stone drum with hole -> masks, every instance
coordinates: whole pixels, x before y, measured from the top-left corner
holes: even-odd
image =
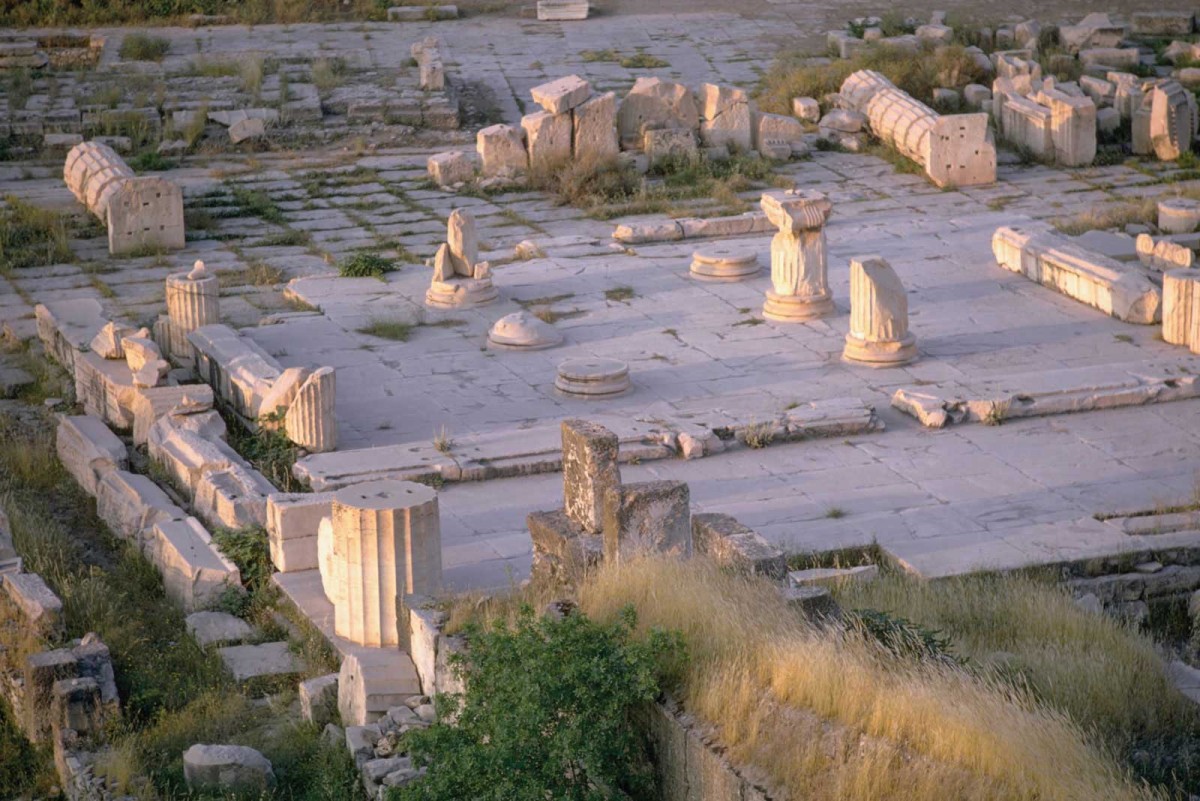
[[[627,364],[619,360],[602,358],[573,359],[562,362],[558,367],[555,386],[564,396],[588,399],[601,399],[619,396],[629,391],[632,387]]]
[[[693,277],[699,280],[718,282],[732,282],[746,280],[759,274],[760,266],[756,252],[751,248],[734,244],[716,244],[698,249],[694,252],[690,270]]]
[[[488,347],[493,349],[523,351],[539,350],[553,347],[563,342],[563,336],[549,324],[526,311],[522,310],[502,317],[491,328],[488,338]]]

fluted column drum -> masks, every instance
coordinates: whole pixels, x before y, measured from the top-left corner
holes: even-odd
[[[333,542],[331,558],[337,562],[337,569],[329,572],[344,584],[341,588],[326,588],[327,595],[335,601],[335,634],[358,644],[376,647],[399,644],[397,628],[397,598],[404,593],[432,594],[440,590],[442,573],[439,512],[437,494],[432,488],[414,482],[383,480],[345,487],[336,493],[332,506]]]

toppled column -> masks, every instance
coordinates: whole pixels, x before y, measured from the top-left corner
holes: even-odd
[[[1040,283],[1125,322],[1140,324],[1153,324],[1161,320],[1161,291],[1144,273],[1141,266],[1133,267],[1079,247],[1060,235],[1049,232],[1035,233],[1002,226],[993,235],[992,245],[995,258],[1000,266]]]
[[[76,199],[107,226],[110,254],[117,255],[145,249],[181,249],[185,243],[182,192],[178,186],[160,177],[137,177],[124,161],[109,146],[93,141],[79,143],[68,153],[64,166],[64,180]]]
[[[404,594],[433,594],[441,590],[442,576],[440,525],[437,493],[429,487],[412,482],[384,480],[345,487],[335,494],[332,510],[332,549],[333,577],[322,575],[323,581],[341,581],[341,587],[325,587],[335,606],[335,633],[357,644],[371,646],[398,645],[397,618],[397,599]]]
[[[455,209],[450,213],[447,229],[447,242],[440,246],[434,257],[434,272],[431,286],[426,295],[426,305],[437,308],[469,308],[485,305],[497,299],[498,293],[492,282],[489,262],[478,260],[478,245],[473,216],[465,210]]]
[[[888,262],[881,257],[873,255],[852,259],[850,264],[851,320],[843,355],[846,360],[864,363],[873,366],[898,366],[913,361],[917,355],[914,336],[908,331],[908,306],[905,290],[898,276]]]
[[[311,453],[329,452],[337,448],[337,426],[335,414],[336,376],[334,368],[326,366],[316,370],[301,384],[284,417],[284,428],[288,439]]]
[[[1137,255],[1142,264],[1152,270],[1161,271],[1189,268],[1194,267],[1195,253],[1190,248],[1167,239],[1156,240],[1148,234],[1138,234],[1135,245]]]
[[[772,289],[767,291],[763,314],[769,319],[785,322],[797,322],[831,314],[835,309],[827,281],[826,241],[824,227],[833,206],[823,193],[810,190],[790,190],[783,193],[769,193],[762,196],[761,205],[768,218],[779,230],[772,239],[771,248]]]
[[[872,132],[879,138],[925,168],[927,176],[938,186],[968,186],[995,183],[997,154],[989,132],[987,114],[941,115],[896,87],[880,73],[862,69],[847,77],[840,91],[854,109],[867,116]]]
[[[197,260],[190,272],[170,274],[166,280],[166,302],[168,313],[166,321],[167,336],[165,340],[169,355],[179,360],[190,363],[193,359],[193,349],[187,335],[201,327],[220,323],[220,296],[219,281],[216,275],[208,272],[203,261]]]
[[[1163,340],[1170,344],[1187,346],[1193,353],[1200,353],[1200,271],[1189,269],[1170,270],[1163,274],[1163,297],[1162,330]]]

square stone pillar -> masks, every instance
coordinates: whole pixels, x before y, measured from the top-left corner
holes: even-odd
[[[673,481],[654,481],[621,485],[609,489],[605,496],[603,542],[605,560],[618,560],[646,553],[668,554],[683,557],[691,557],[693,549],[692,528],[690,516],[690,490],[687,482]]]
[[[617,435],[600,425],[579,419],[567,419],[562,422],[562,467],[564,487],[564,508],[568,518],[590,534],[599,534],[602,526],[605,495],[610,488],[620,486],[621,480],[618,458],[619,441]]]

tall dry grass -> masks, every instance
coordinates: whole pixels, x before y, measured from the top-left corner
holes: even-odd
[[[1049,580],[1007,575],[980,576],[926,583],[898,573],[872,582],[837,588],[838,601],[847,607],[885,610],[948,635],[960,657],[1025,685],[1038,700],[1064,713],[1094,733],[1116,753],[1127,753],[1176,736],[1196,738],[1200,732],[1200,713],[1176,691],[1165,672],[1163,660],[1151,640],[1136,635],[1118,620],[1080,610],[1065,589]]]
[[[734,758],[762,770],[792,798],[823,799],[1154,799],[1157,794],[1136,784],[1067,715],[1038,703],[1030,693],[956,668],[895,660],[867,641],[815,629],[785,603],[775,587],[763,581],[724,574],[705,562],[650,559],[603,567],[580,586],[579,603],[585,613],[606,621],[630,603],[637,609],[639,626],[681,630],[690,652],[677,679],[685,707],[716,726]]]

